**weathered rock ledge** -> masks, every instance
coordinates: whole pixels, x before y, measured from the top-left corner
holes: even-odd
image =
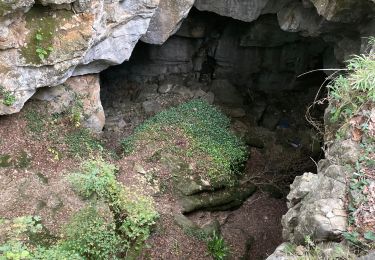
[[[338,0],[323,1],[315,0],[286,0],[280,1],[270,0],[264,1],[254,0],[228,1],[196,0],[136,0],[121,1],[87,0],[44,0],[37,3],[33,0],[15,1],[11,0],[0,3],[0,85],[15,97],[15,101],[10,105],[0,104],[0,114],[9,114],[18,112],[24,104],[35,92],[38,87],[56,86],[66,81],[69,77],[97,73],[112,65],[121,63],[129,58],[138,40],[154,44],[161,44],[177,31],[193,5],[200,10],[206,10],[247,22],[255,21],[262,14],[276,14],[281,28],[286,31],[299,33],[304,36],[321,37],[324,41],[334,43],[335,55],[338,61],[342,61],[350,55],[359,51],[365,41],[364,37],[374,34],[374,20],[373,15],[375,8],[373,1],[361,0],[349,0],[343,4]],[[331,62],[327,62],[324,66],[330,66]]]

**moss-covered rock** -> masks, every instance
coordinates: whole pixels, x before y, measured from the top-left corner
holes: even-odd
[[[190,196],[186,196],[181,198],[180,202],[183,212],[186,213],[201,209],[216,210],[226,210],[240,206],[244,201],[256,191],[256,186],[251,184],[247,184],[246,187],[234,187],[211,192],[207,192]]]
[[[65,10],[53,11],[48,7],[46,7],[39,5],[35,5],[30,11],[26,13],[26,26],[30,31],[28,39],[27,45],[22,48],[21,51],[22,56],[24,57],[27,63],[35,64],[39,64],[43,63],[43,60],[47,58],[53,50],[54,37],[58,37],[57,30],[58,32],[58,27],[62,24],[64,20],[68,20],[72,18],[73,12]]]
[[[192,179],[196,184],[191,183],[188,185],[194,185],[193,189],[201,189],[197,186],[232,186],[240,176],[241,171],[248,154],[247,149],[243,141],[236,137],[229,129],[230,124],[230,120],[226,117],[214,107],[201,100],[193,100],[177,107],[166,110],[149,119],[136,129],[134,134],[122,142],[125,152],[130,154],[139,153],[146,150],[151,150],[153,155],[157,151],[162,154],[161,161],[164,164],[181,180]]]

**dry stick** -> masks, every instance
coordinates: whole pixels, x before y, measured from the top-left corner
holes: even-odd
[[[334,72],[341,71],[348,71],[348,69],[343,69],[334,68],[330,69],[321,69],[311,70],[307,72],[301,74],[296,77],[298,78],[305,75],[315,72],[322,71],[336,71]]]
[[[326,82],[334,78],[335,75],[340,71],[347,71],[347,69],[319,69],[317,70],[309,71],[298,76],[296,77],[300,77],[302,76],[313,72],[322,71],[330,71],[335,70],[335,72],[328,76],[321,85],[318,90],[313,102],[307,109],[305,116],[306,120],[318,131],[320,135],[324,135],[324,128],[322,131],[322,126],[315,122],[313,117],[311,115],[310,111],[316,103],[320,101],[323,101],[327,98],[325,98],[318,100],[319,95],[322,89]]]
[[[316,161],[311,157],[309,157],[313,162],[316,166],[318,169],[318,165]]]

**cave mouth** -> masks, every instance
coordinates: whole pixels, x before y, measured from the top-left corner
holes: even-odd
[[[303,147],[309,160],[313,159],[317,161],[322,155],[318,134],[306,119],[306,111],[314,101],[327,95],[323,87],[327,76],[321,69],[334,60],[333,46],[318,37],[304,37],[296,33],[281,31],[276,15],[262,15],[256,21],[249,23],[207,12],[203,12],[193,8],[177,32],[162,45],[153,45],[139,41],[134,50],[130,60],[120,65],[110,67],[100,73],[101,98],[107,119],[104,132],[115,132],[119,130],[126,135],[145,119],[165,108],[176,105],[193,98],[202,98],[220,107],[232,119],[234,127],[244,125],[276,133],[276,143],[286,143],[295,148]],[[322,123],[325,105],[313,105],[309,110],[308,118]],[[259,137],[248,140],[250,147],[264,148],[266,142]]]
[[[263,230],[247,230],[255,233],[250,251],[251,259],[263,259],[269,254],[282,242],[280,219],[286,211],[285,197],[295,177],[306,172],[316,172],[316,162],[324,156],[321,146],[321,136],[306,118],[306,110],[310,119],[322,122],[325,108],[324,104],[311,106],[316,99],[320,99],[326,95],[324,88],[326,74],[318,70],[334,58],[333,47],[319,38],[304,37],[296,33],[281,31],[276,15],[264,15],[254,22],[248,23],[206,12],[201,12],[193,9],[180,29],[161,46],[139,42],[135,48],[130,60],[120,65],[111,67],[100,73],[101,97],[107,120],[104,131],[106,137],[115,147],[121,139],[131,134],[135,127],[147,118],[165,109],[195,98],[200,98],[219,107],[232,120],[232,129],[246,141],[250,150],[250,157],[246,166],[246,171],[251,173],[251,182],[255,183],[261,191],[269,194],[270,198],[260,199],[257,204],[251,206],[251,212],[247,212],[246,206],[239,209],[237,216],[251,216],[255,209],[259,212],[268,207],[268,217],[277,224],[271,225],[255,214],[255,225]],[[245,229],[249,226],[234,227],[229,224],[223,230]],[[203,219],[202,212],[191,214],[191,218]],[[268,235],[269,243],[264,243],[265,231]],[[239,217],[236,223],[242,222]]]

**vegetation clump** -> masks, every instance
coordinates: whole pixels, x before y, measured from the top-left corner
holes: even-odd
[[[52,238],[43,241],[39,238],[47,237],[39,217],[27,216],[11,220],[0,221],[0,259],[71,259],[75,260],[86,259],[125,259],[130,253],[136,254],[150,234],[150,229],[154,225],[158,215],[154,208],[153,200],[150,198],[125,188],[116,180],[116,167],[99,159],[85,162],[82,167],[82,171],[71,175],[70,179],[76,191],[85,198],[90,199],[89,206],[77,212],[63,229],[63,235],[60,239]]]
[[[374,51],[375,43],[375,38],[370,38],[370,44],[373,50],[366,54],[355,56],[348,61],[346,73],[335,78],[329,88],[329,92],[330,110],[331,114],[330,121],[338,128],[336,136],[337,139],[344,139],[349,138],[360,144],[360,157],[356,163],[348,166],[352,172],[348,186],[348,226],[347,231],[343,235],[344,239],[350,244],[359,252],[364,252],[375,249],[374,217],[370,209],[375,202],[375,174],[374,170],[375,162],[375,67],[375,55]]]
[[[6,91],[4,87],[0,86],[0,99],[5,106],[11,106],[16,102],[16,98],[12,93],[11,91]]]
[[[331,120],[340,124],[347,124],[354,115],[356,115],[367,106],[375,102],[375,54],[370,54],[368,55],[364,54],[360,56],[356,55],[348,61],[347,70],[350,73],[336,77],[328,87],[329,89],[329,99],[331,106],[330,112],[331,114]]]
[[[233,183],[236,177],[241,171],[244,162],[247,158],[248,154],[245,143],[233,134],[230,130],[230,120],[217,109],[206,102],[201,100],[193,100],[179,106],[166,110],[147,120],[135,130],[134,134],[122,142],[123,148],[126,154],[130,154],[145,147],[156,147],[161,149],[163,153],[172,154],[177,157],[182,161],[191,160],[196,164],[196,172],[200,174],[202,178],[208,179],[212,182],[217,182],[227,184]]]
[[[215,232],[214,232],[211,237],[212,238],[208,239],[207,244],[208,250],[212,257],[216,260],[222,260],[227,258],[229,254],[230,251],[223,237]]]
[[[79,255],[84,257],[84,259],[116,259],[116,257],[119,253],[125,251],[121,244],[121,237],[116,231],[115,223],[106,220],[104,216],[101,216],[95,206],[89,206],[75,215],[65,229],[65,239],[60,246],[65,251],[75,252]]]
[[[138,247],[149,237],[151,228],[154,224],[159,215],[154,208],[154,204],[152,198],[142,195],[123,186],[116,180],[116,176],[117,170],[115,166],[107,163],[100,159],[96,160],[91,160],[84,163],[81,172],[70,175],[70,181],[77,192],[82,196],[86,198],[95,198],[104,199],[109,206],[115,217],[116,231],[121,237],[123,242],[127,248],[134,247]]]

